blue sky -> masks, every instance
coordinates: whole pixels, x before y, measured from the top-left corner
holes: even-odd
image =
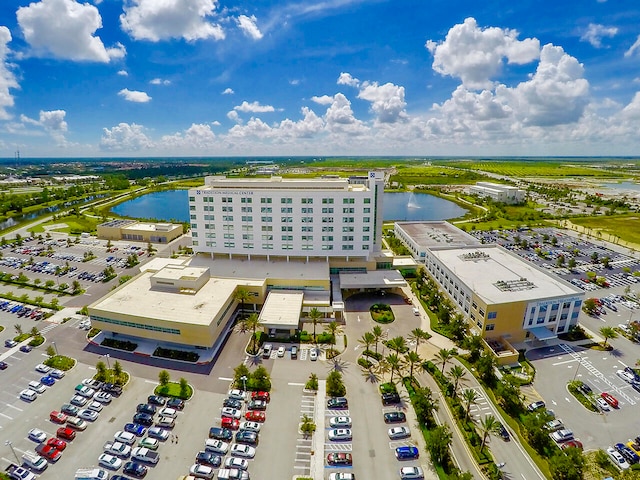
[[[0,157],[12,157],[18,148],[23,157],[302,155],[402,155],[426,157],[435,155],[638,155],[640,139],[640,4],[622,0],[521,0],[517,2],[453,0],[300,0],[296,1],[182,0],[40,0],[36,1],[2,0],[0,7]]]

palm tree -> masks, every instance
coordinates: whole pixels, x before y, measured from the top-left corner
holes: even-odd
[[[404,357],[405,362],[409,365],[410,369],[410,377],[414,376],[413,375],[414,366],[421,363],[422,359],[417,352],[413,351],[409,351]]]
[[[245,302],[249,299],[250,295],[249,293],[246,289],[242,288],[238,288],[234,295],[235,299],[241,303],[241,314],[242,316],[244,312]]]
[[[455,354],[455,350],[451,349],[441,349],[436,355],[434,360],[441,365],[441,373],[444,373],[444,369],[446,364],[451,360]]]
[[[448,373],[449,380],[454,384],[454,395],[456,395],[459,384],[463,383],[467,380],[463,377],[466,375],[466,370],[459,365],[455,365],[451,367]]]
[[[605,341],[604,342],[603,347],[606,348],[608,340],[617,338],[618,335],[614,328],[609,326],[605,326],[600,328],[599,333],[603,336]]]
[[[407,350],[406,341],[403,336],[399,336],[391,339],[387,342],[387,347],[391,350],[398,354],[405,352]]]
[[[308,316],[311,320],[313,324],[313,340],[315,344],[316,342],[316,326],[318,322],[318,320],[324,315],[315,307],[309,311]]]
[[[465,389],[462,393],[462,400],[465,407],[465,418],[468,420],[471,407],[476,403],[479,398],[478,394],[475,390],[471,389]]]
[[[499,434],[501,424],[494,416],[489,414],[482,419],[480,423],[480,431],[482,439],[480,450],[482,452],[489,434]]]
[[[387,364],[391,373],[390,383],[393,383],[394,373],[398,372],[399,375],[404,364],[401,358],[397,354],[393,353],[388,355],[384,359],[385,363]]]
[[[368,351],[370,346],[374,343],[375,339],[372,333],[370,332],[365,332],[362,337],[358,340],[359,343],[365,346],[365,350]]]
[[[409,340],[415,342],[415,351],[417,354],[417,351],[421,342],[427,340],[432,336],[427,332],[420,328],[416,328],[410,332],[409,336]]]
[[[336,344],[336,336],[343,333],[343,328],[334,320],[324,326],[324,330],[328,333],[329,333],[331,337],[330,341],[332,346]]]
[[[381,327],[377,325],[372,329],[372,333],[374,337],[376,358],[378,355],[378,343],[387,336],[387,333],[383,331]]]

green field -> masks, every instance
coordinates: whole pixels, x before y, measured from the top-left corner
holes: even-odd
[[[615,242],[617,243],[616,239],[632,243],[636,245],[640,245],[640,215],[636,214],[628,214],[626,215],[579,217],[569,219],[574,224],[589,228],[602,234],[597,236],[603,240]]]
[[[84,216],[78,217],[74,215],[69,216],[61,217],[55,220],[50,220],[44,223],[39,224],[31,229],[32,232],[37,233],[41,233],[45,232],[45,226],[57,225],[62,224],[66,224],[66,227],[59,228],[55,228],[54,231],[70,234],[79,234],[85,232],[91,233],[97,231],[97,225],[102,221],[98,218]]]
[[[448,166],[481,171],[518,178],[533,177],[571,178],[576,177],[611,178],[628,177],[628,171],[618,170],[611,166],[594,161],[589,164],[567,160],[549,161],[544,160],[518,161],[478,161],[470,160],[445,162]]]
[[[410,166],[397,166],[397,173],[390,177],[391,182],[397,182],[403,185],[431,185],[472,184],[481,180],[486,179],[486,177],[478,173],[470,171],[448,168],[440,166],[424,165],[412,165]]]

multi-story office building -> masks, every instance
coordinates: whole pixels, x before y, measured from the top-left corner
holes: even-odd
[[[382,228],[382,206],[384,179],[382,172],[370,172],[367,177],[303,179],[286,179],[278,176],[265,179],[229,178],[222,176],[206,176],[204,186],[189,190],[189,204],[194,252],[214,255],[243,256],[249,259],[253,256],[266,257],[340,258],[350,260],[367,259],[380,251]]]

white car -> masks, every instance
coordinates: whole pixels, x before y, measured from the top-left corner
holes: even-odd
[[[101,412],[103,408],[103,405],[100,403],[96,401],[92,401],[85,407],[96,412]]]
[[[257,422],[245,421],[240,423],[240,430],[245,430],[254,432],[259,433],[261,428],[261,424]]]
[[[177,414],[177,412],[174,408],[164,407],[158,412],[160,416],[168,417],[172,418],[176,418]]]
[[[345,416],[337,416],[335,417],[331,417],[329,421],[329,425],[332,427],[337,428],[351,428],[352,424],[352,422],[351,417]]]
[[[242,413],[240,410],[229,407],[223,407],[221,411],[221,416],[226,417],[230,417],[236,419],[240,419],[242,415]]]
[[[82,409],[79,411],[77,416],[82,419],[85,420],[93,422],[97,419],[99,415],[96,411],[86,408],[87,409]]]
[[[26,401],[32,402],[33,401],[37,398],[37,393],[34,391],[30,389],[25,389],[20,392],[20,398]]]
[[[236,456],[246,458],[252,458],[255,456],[256,450],[255,448],[248,445],[240,444],[234,444],[231,448],[230,453],[232,456]]]
[[[41,430],[36,428],[32,428],[28,433],[28,437],[29,439],[38,443],[41,443],[45,441],[47,437],[47,434]]]
[[[400,439],[407,438],[411,436],[411,433],[409,427],[403,426],[397,426],[399,427],[394,427],[389,429],[388,431],[388,435],[390,439]]]
[[[400,468],[400,478],[403,480],[420,480],[424,478],[424,473],[420,467],[412,466],[409,466]]]
[[[333,429],[329,431],[328,436],[329,440],[334,441],[348,441],[352,440],[352,433],[351,429]]]
[[[33,390],[39,394],[44,394],[47,389],[43,384],[37,381],[30,381],[28,385],[29,389]]]
[[[110,454],[102,453],[98,458],[98,464],[106,468],[113,470],[118,470],[122,465],[122,460],[115,456]]]
[[[629,464],[619,452],[612,447],[608,447],[606,451],[614,465],[622,470],[626,470],[630,468]]]
[[[75,389],[76,393],[86,398],[90,398],[94,396],[96,392],[95,390],[91,388],[84,385],[78,385]]]
[[[277,351],[277,356],[280,357],[284,357],[286,350],[284,346],[280,346]]]
[[[623,370],[617,370],[616,374],[627,383],[631,383],[635,381],[635,376],[630,373]]]
[[[603,411],[610,411],[610,405],[602,398],[597,398],[596,401],[597,406]]]
[[[95,393],[94,400],[104,404],[108,404],[110,403],[112,399],[112,395],[106,392],[100,392],[96,394]]]
[[[104,444],[103,448],[104,452],[113,455],[117,456],[121,458],[129,458],[131,451],[131,446],[121,442],[113,441],[109,441]]]
[[[346,472],[337,472],[329,475],[329,480],[355,480],[356,476],[352,473]]]
[[[70,402],[71,404],[79,407],[83,407],[88,403],[88,399],[80,395],[75,395],[71,398]]]
[[[60,379],[64,377],[65,376],[65,372],[61,370],[57,369],[52,369],[49,373],[49,375],[56,379]]]
[[[36,371],[40,373],[44,373],[44,374],[48,373],[52,370],[51,367],[48,366],[43,364],[38,364],[35,368]]]
[[[214,475],[214,469],[207,465],[195,464],[190,467],[189,473],[194,477],[208,479],[212,479]]]
[[[229,449],[229,444],[220,440],[212,439],[207,439],[205,442],[205,450],[212,453],[223,455],[227,453]]]
[[[237,389],[233,389],[228,391],[228,397],[233,399],[242,400],[244,401],[246,399],[245,392],[241,390]]]
[[[156,420],[155,425],[162,428],[172,428],[175,426],[175,422],[174,418],[166,416],[161,416]]]
[[[224,463],[225,468],[233,468],[245,471],[248,469],[249,464],[247,460],[243,458],[235,457],[228,457]]]
[[[169,437],[169,435],[170,435],[168,431],[162,428],[154,426],[155,427],[150,427],[147,432],[148,436],[162,441],[166,441]]]
[[[131,445],[135,442],[136,438],[136,436],[132,433],[123,431],[119,431],[114,434],[114,439],[118,442],[119,442],[123,443],[127,445]]]
[[[309,356],[311,361],[316,361],[318,358],[318,354],[317,349],[314,348],[310,350]]]

